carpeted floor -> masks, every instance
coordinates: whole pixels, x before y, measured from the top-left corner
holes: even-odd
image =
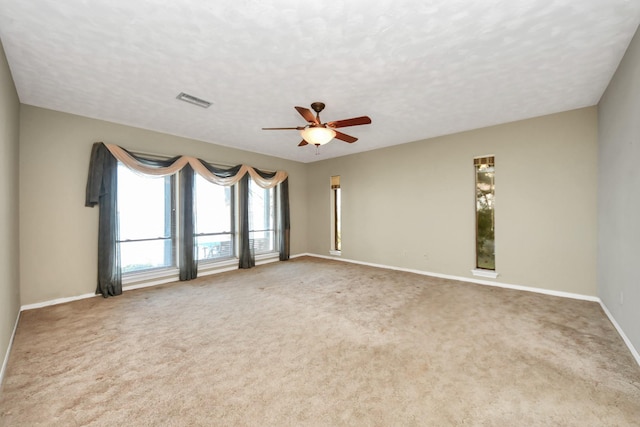
[[[640,368],[597,303],[496,288],[313,258],[298,259],[201,278],[197,280],[132,291],[115,298],[95,298],[22,312],[0,399],[0,425],[15,426],[219,425],[230,426],[459,426],[640,426]]]

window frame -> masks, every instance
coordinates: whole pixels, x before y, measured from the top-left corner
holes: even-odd
[[[330,255],[341,255],[341,230],[342,220],[341,216],[342,212],[342,199],[340,181],[340,175],[335,175],[330,178],[331,197],[330,198],[331,219],[330,217],[331,227],[331,240]]]
[[[251,207],[251,192],[252,186],[261,190],[268,195],[268,203],[265,198],[263,213],[269,218],[268,209],[271,205],[272,212],[270,212],[273,219],[272,223],[270,224],[271,228],[261,229],[253,229],[253,225],[251,219],[249,221],[249,228],[248,232],[249,236],[249,242],[251,249],[256,257],[268,257],[279,252],[280,245],[279,232],[279,218],[278,214],[279,210],[279,196],[277,187],[265,188],[260,187],[258,184],[249,177],[248,190],[248,199],[249,207]],[[262,232],[271,232],[273,235],[273,250],[261,251],[256,251],[255,242],[256,239],[252,238],[252,233],[259,233]],[[270,202],[272,198],[273,203]],[[251,217],[251,210],[249,214]]]
[[[497,277],[496,268],[495,245],[495,157],[493,154],[474,158],[474,194],[475,228],[474,239],[475,243],[474,247],[475,251],[475,267],[473,274],[485,277]],[[480,228],[481,222],[480,218],[482,211],[479,205],[479,193],[483,191],[479,189],[479,174],[482,168],[493,168],[490,185],[490,190],[487,194],[491,195],[487,202],[491,217],[491,241],[492,251],[490,257],[490,261],[493,265],[492,267],[480,262],[481,257],[487,254],[481,254],[480,247],[487,243],[481,242],[480,235]]]
[[[230,188],[230,212],[230,226],[231,230],[227,232],[203,233],[199,233],[195,232],[198,224],[197,217],[197,211],[196,207],[197,201],[197,197],[194,198],[194,213],[196,217],[194,232],[195,245],[199,250],[199,246],[197,242],[199,237],[207,236],[226,235],[230,235],[231,249],[231,253],[229,256],[213,258],[207,258],[203,259],[197,258],[198,266],[198,270],[207,269],[215,266],[220,263],[224,263],[230,260],[237,260],[238,258],[239,237],[238,230],[238,207],[237,203],[238,199],[237,190],[238,185],[235,184],[226,188]],[[198,174],[194,178],[194,183],[197,188],[197,183],[195,182],[198,178]],[[209,183],[211,185],[215,185],[217,184]]]
[[[121,267],[121,271],[123,282],[131,281],[134,278],[146,277],[147,276],[152,277],[179,270],[178,261],[179,252],[178,245],[178,213],[177,209],[178,197],[178,175],[169,175],[164,177],[151,178],[139,177],[143,179],[164,179],[164,199],[165,235],[161,237],[156,237],[129,239],[117,239],[118,253],[121,257],[121,244],[149,241],[153,241],[170,240],[170,255],[167,254],[167,248],[165,245],[164,254],[165,265],[157,266],[126,271]],[[130,170],[124,163],[117,161],[117,165],[116,169],[118,177],[118,195],[121,194],[120,179],[120,167],[137,176],[135,172]],[[120,233],[120,202],[118,202],[118,236]],[[167,228],[167,219],[169,220]]]
[[[165,193],[164,216],[171,221],[166,233],[160,237],[149,237],[129,239],[119,239],[115,242],[120,253],[121,244],[138,241],[170,240],[171,251],[170,255],[170,265],[150,267],[127,271],[120,270],[123,285],[130,289],[158,284],[180,279],[180,270],[181,248],[179,244],[181,230],[179,225],[181,220],[179,209],[182,198],[181,180],[182,176],[178,173],[165,176],[148,177],[165,181]],[[209,259],[198,259],[198,252],[194,253],[198,267],[198,274],[206,275],[218,271],[225,271],[238,262],[240,254],[241,239],[240,232],[241,228],[240,195],[241,187],[238,183],[230,186],[231,190],[230,213],[231,232],[197,233],[195,229],[193,234],[195,251],[198,251],[197,241],[198,237],[210,235],[230,235],[232,247],[232,256]],[[255,260],[264,262],[280,255],[280,251],[282,243],[280,232],[282,225],[280,215],[281,202],[280,197],[280,187],[262,188],[254,182],[255,188],[265,192],[266,196],[265,210],[263,215],[267,215],[270,221],[265,228],[258,228],[249,230],[249,234],[252,238],[255,233],[266,233],[267,250],[257,251],[252,247],[253,256]],[[123,168],[136,174],[123,163],[117,159],[116,172]],[[196,210],[196,197],[193,204],[194,220],[197,215]],[[197,219],[193,225],[197,227]],[[122,187],[118,184],[119,189],[128,187]],[[156,156],[160,159],[165,160],[160,156]],[[194,172],[194,185],[196,177]]]

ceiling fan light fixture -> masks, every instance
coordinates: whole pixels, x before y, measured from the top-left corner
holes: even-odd
[[[302,138],[310,144],[317,145],[323,145],[331,141],[336,135],[336,133],[333,129],[325,127],[314,127],[310,126],[300,131]]]

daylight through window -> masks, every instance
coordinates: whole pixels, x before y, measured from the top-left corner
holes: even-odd
[[[118,198],[119,250],[123,274],[177,267],[177,228],[176,208],[179,196],[176,192],[176,175],[164,177],[148,177],[134,172],[119,162],[118,169]],[[236,257],[238,244],[235,186],[222,186],[214,184],[195,174],[194,181],[194,229],[195,245],[194,256],[203,266]],[[249,240],[254,255],[278,252],[276,188],[263,189],[249,178]]]
[[[176,266],[175,247],[175,221],[174,208],[175,180],[172,176],[158,178],[146,177],[133,172],[123,165],[118,164],[118,182],[117,197],[119,233],[119,248],[123,273],[152,269],[172,267]]]
[[[494,204],[495,196],[495,165],[494,156],[474,159],[475,173],[476,213],[476,267],[480,269],[495,270],[495,240],[494,236],[495,226],[495,208]]]
[[[235,242],[234,187],[226,187],[214,184],[195,174],[195,215],[197,219],[195,226],[197,257],[198,261],[215,261],[235,257]]]
[[[250,244],[255,254],[260,254],[277,251],[276,230],[276,205],[275,188],[265,189],[258,186],[251,178],[249,181],[249,217],[250,231],[249,236]]]
[[[332,197],[331,206],[332,216],[331,220],[332,226],[332,250],[337,251],[341,251],[341,199],[340,176],[331,176],[331,185]]]

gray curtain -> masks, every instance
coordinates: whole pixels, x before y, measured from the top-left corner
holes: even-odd
[[[195,238],[194,234],[195,230],[194,201],[194,172],[191,166],[187,164],[180,172],[180,193],[179,218],[179,231],[180,238],[178,243],[179,251],[179,279],[183,281],[195,279],[197,276],[198,263],[197,256],[194,256],[195,250]]]
[[[249,202],[249,175],[247,174],[242,178],[238,184],[239,186],[239,225],[239,268],[244,269],[250,268],[255,266],[255,257],[250,242],[249,229],[250,231],[249,220],[249,214],[248,210]]]
[[[279,216],[280,221],[279,232],[280,243],[279,258],[282,261],[289,260],[290,256],[290,225],[289,202],[289,198],[288,177],[279,186],[279,191],[280,201],[279,205],[280,209]]]
[[[92,207],[99,206],[98,257],[98,273],[96,294],[102,294],[104,298],[122,294],[122,286],[118,240],[117,203],[117,161],[102,143],[95,143],[92,148],[86,192],[85,206]]]

